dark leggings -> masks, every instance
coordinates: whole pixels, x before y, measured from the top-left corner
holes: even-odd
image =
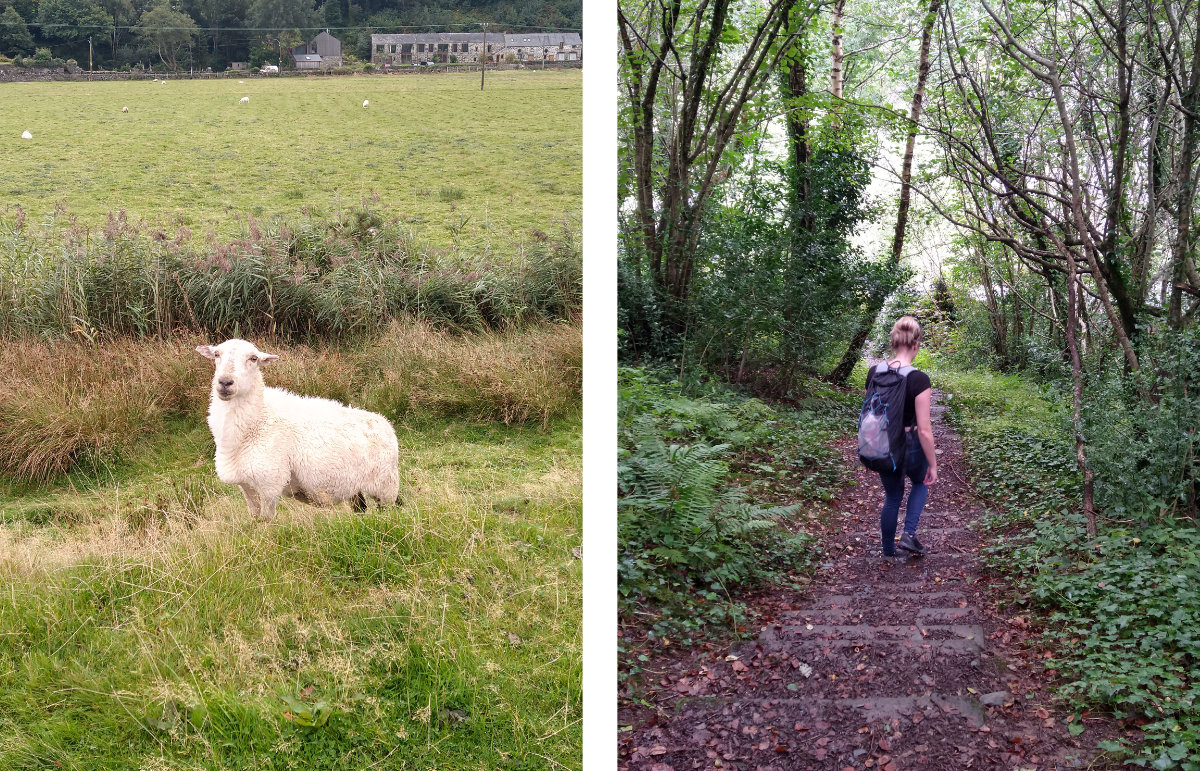
[[[929,466],[916,431],[906,431],[906,462],[904,471],[880,472],[880,479],[885,492],[885,499],[880,515],[880,521],[883,553],[888,556],[895,555],[895,540],[899,511],[905,488],[904,480],[906,476],[912,481],[904,521],[904,532],[915,536],[921,513],[928,495],[928,486],[923,482]]]

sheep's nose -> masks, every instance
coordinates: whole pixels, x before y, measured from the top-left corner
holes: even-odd
[[[222,377],[218,379],[218,384],[224,388],[228,388],[232,386],[235,380],[231,377]]]

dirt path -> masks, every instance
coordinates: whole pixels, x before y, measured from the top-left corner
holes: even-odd
[[[659,771],[691,769],[913,769],[950,770],[984,768],[1057,769],[1085,767],[1088,751],[1067,734],[1066,715],[1053,712],[1038,652],[1024,646],[1026,620],[996,610],[997,593],[981,575],[978,563],[981,538],[967,526],[984,513],[967,486],[959,439],[943,420],[944,398],[935,392],[933,419],[941,474],[931,492],[918,532],[928,556],[888,562],[880,558],[878,514],[882,499],[878,476],[859,467],[855,486],[847,486],[834,504],[835,518],[825,540],[825,560],[807,593],[786,592],[767,599],[765,613],[772,622],[753,640],[725,649],[693,653],[663,666],[653,714],[623,713],[621,723],[634,725],[619,736],[620,768]],[[847,463],[857,464],[856,447],[848,440],[842,448]]]

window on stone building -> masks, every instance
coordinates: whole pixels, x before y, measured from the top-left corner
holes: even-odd
[[[418,52],[424,52],[425,50],[425,44],[421,43],[417,43],[417,48]]]
[[[384,44],[377,44],[376,47],[376,52],[379,53],[383,53],[384,51]]]

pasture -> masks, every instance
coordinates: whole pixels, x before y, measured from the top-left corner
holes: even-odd
[[[301,78],[258,78],[211,80],[13,83],[0,90],[0,207],[19,205],[37,222],[62,205],[85,225],[101,226],[108,212],[124,209],[130,219],[232,235],[246,216],[295,218],[303,211],[319,216],[356,206],[365,198],[379,197],[375,205],[386,217],[399,217],[432,243],[474,246],[528,242],[532,230],[548,231],[564,220],[579,221],[582,187],[582,78],[579,70],[488,73],[486,90],[479,91],[479,73]],[[34,139],[20,139],[26,129]]]
[[[215,478],[211,438],[203,420],[212,365],[191,350],[204,338],[188,335],[161,341],[120,338],[101,344],[10,340],[0,354],[4,366],[20,373],[0,386],[0,443],[16,450],[0,455],[0,767],[7,769],[386,769],[579,768],[581,764],[581,345],[578,325],[555,324],[497,333],[451,334],[420,324],[397,324],[366,343],[315,348],[281,343],[268,346],[282,357],[265,379],[300,392],[343,399],[387,415],[398,429],[402,483],[400,507],[354,515],[346,504],[324,509],[288,501],[270,526],[250,518],[238,490]]]
[[[0,584],[0,769],[552,769],[581,767],[582,566],[581,325],[581,78],[570,72],[491,73],[481,94],[477,74],[204,81],[8,83],[0,91],[0,370]],[[265,372],[266,383],[380,412],[396,427],[400,446],[400,505],[361,513],[285,500],[271,525],[252,519],[237,488],[218,481],[205,414],[213,366],[193,348],[239,335],[282,357]]]

